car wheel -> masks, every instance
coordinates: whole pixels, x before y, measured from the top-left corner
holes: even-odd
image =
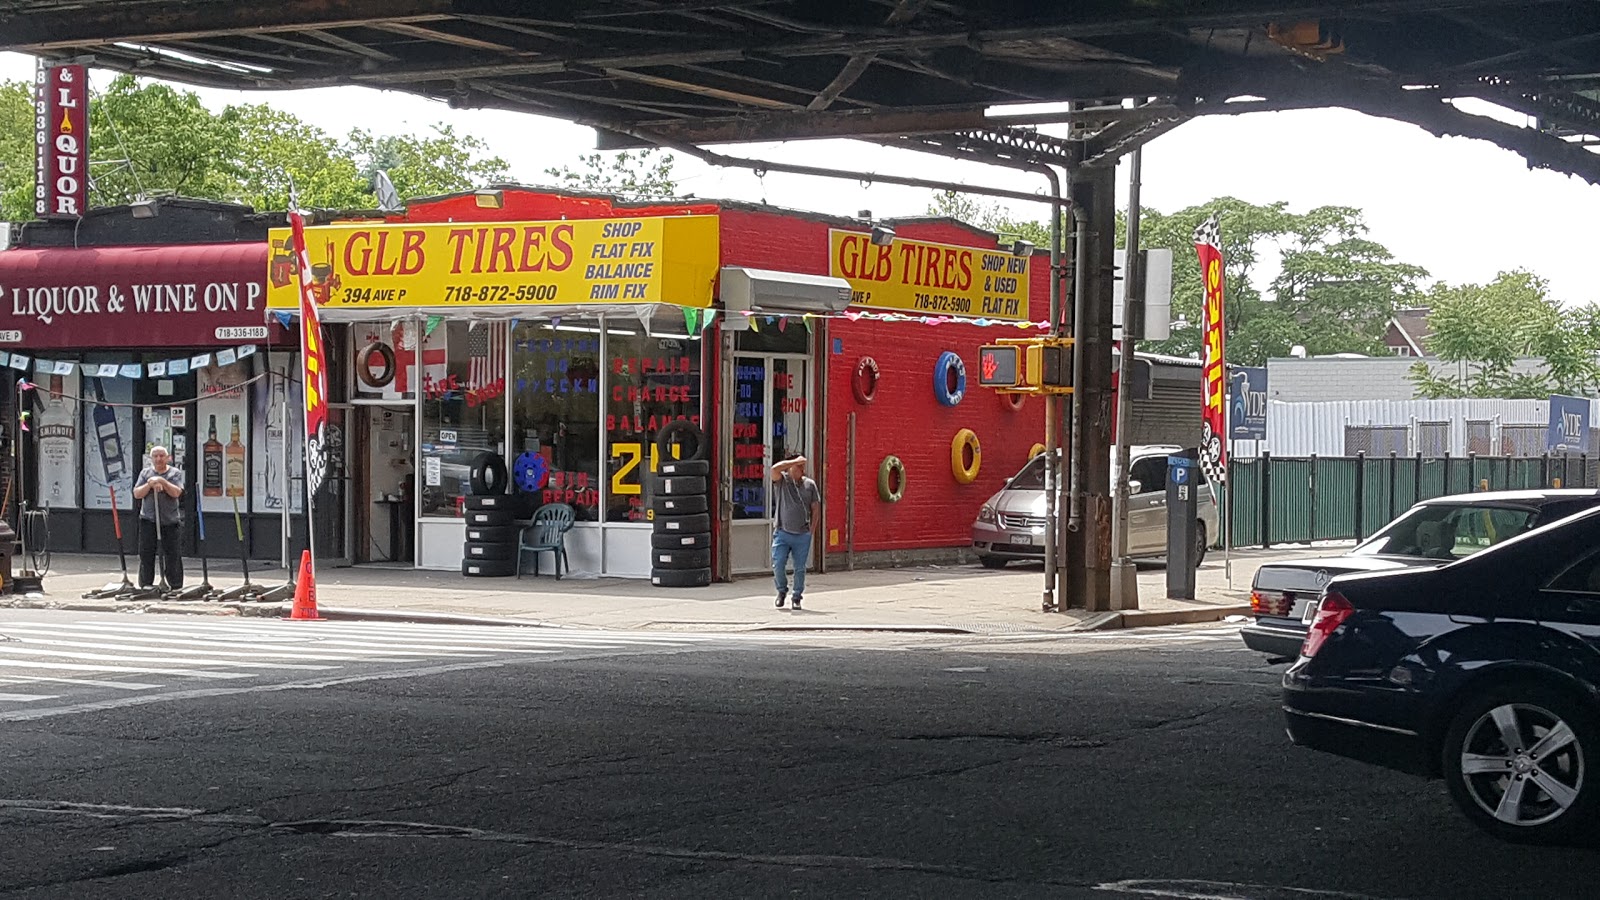
[[[1203,562],[1209,547],[1209,540],[1205,521],[1197,520],[1193,551],[1194,564],[1198,567]]]
[[[978,558],[980,565],[989,569],[1003,569],[1007,564],[1009,560],[989,555],[980,555]]]
[[[1457,713],[1447,731],[1442,750],[1443,771],[1453,800],[1476,826],[1504,840],[1534,843],[1563,842],[1586,833],[1595,811],[1598,775],[1592,765],[1600,748],[1600,727],[1592,710],[1566,693],[1534,684],[1502,685],[1471,698]]]

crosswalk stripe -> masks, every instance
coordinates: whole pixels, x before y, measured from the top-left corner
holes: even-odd
[[[133,691],[156,689],[163,686],[159,684],[124,681],[112,681],[41,676],[0,676],[0,685],[18,685],[36,683],[63,684]]]
[[[315,650],[276,653],[244,650],[208,650],[185,647],[180,650],[187,654],[201,656],[236,657],[271,659],[277,658],[292,659],[313,659],[325,661],[404,661],[399,659],[386,659],[367,656],[328,653]],[[153,652],[157,650],[175,650],[180,648],[165,648],[152,644],[135,644],[86,641],[67,641],[42,638],[23,637],[15,639],[17,643],[27,646],[73,647],[91,649],[127,650],[145,652]]]
[[[154,627],[139,627],[117,628],[110,626],[88,625],[37,626],[31,624],[19,627],[8,624],[3,627],[14,633],[52,634],[73,637],[94,637],[103,634],[128,636],[151,635],[153,644],[176,644],[209,647],[234,643],[249,647],[245,641],[220,641],[214,636],[207,636],[202,632],[178,632],[192,635],[192,639],[166,637],[170,632]],[[397,649],[388,651],[356,647],[333,651],[353,656],[369,654],[373,656],[432,657],[438,654]],[[263,641],[264,644],[307,649],[311,653],[319,652],[315,648],[327,642],[300,637],[297,642],[271,640]]]
[[[294,670],[323,671],[339,668],[338,666],[294,663],[273,663],[230,660],[219,660],[203,659],[197,660],[162,657],[139,656],[22,648],[0,643],[0,655],[13,654],[23,658],[38,657],[64,657],[76,659],[123,662],[158,663],[170,665],[223,666],[234,668],[290,669]]]
[[[30,660],[10,660],[0,659],[0,669],[99,672],[124,672],[138,674],[156,674],[225,680],[257,677],[254,673],[241,673],[201,670],[188,670],[141,667],[113,666],[49,662]]]
[[[381,652],[435,655],[440,651],[469,653],[514,652],[521,647],[552,647],[573,649],[587,647],[613,648],[626,645],[677,646],[688,642],[647,636],[639,638],[629,635],[569,635],[555,630],[526,635],[507,634],[508,628],[502,628],[496,637],[458,638],[447,632],[429,630],[418,635],[427,637],[429,644],[404,639],[407,633],[372,635],[363,633],[364,629],[329,628],[327,623],[319,623],[314,634],[308,629],[282,629],[229,624],[203,628],[189,627],[165,629],[154,626],[126,626],[97,623],[48,627],[92,634],[135,632],[153,635],[174,643],[180,642],[216,646],[219,632],[266,643],[290,645],[290,639],[302,642],[291,646],[335,647],[352,652]],[[47,627],[34,626],[14,631],[45,632]],[[182,639],[167,637],[175,633],[190,636]],[[454,626],[430,626],[447,629]]]
[[[0,702],[33,702],[44,700],[57,699],[58,695],[36,695],[16,694],[0,693]]]

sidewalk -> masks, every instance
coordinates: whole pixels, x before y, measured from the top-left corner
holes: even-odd
[[[321,568],[317,584],[318,609],[329,618],[404,618],[440,621],[500,620],[512,624],[631,630],[835,630],[1010,634],[1148,626],[1210,621],[1248,612],[1248,587],[1255,569],[1267,560],[1328,553],[1329,550],[1234,551],[1230,590],[1220,553],[1214,552],[1198,573],[1195,601],[1165,599],[1165,571],[1159,564],[1140,568],[1141,610],[1120,613],[1042,612],[1043,566],[1017,564],[1000,572],[969,566],[880,569],[809,575],[804,610],[775,609],[771,578],[753,577],[692,589],[657,588],[641,580],[610,578],[465,578],[456,573],[389,567]],[[269,616],[287,616],[290,603],[156,603],[82,599],[82,594],[121,579],[115,557],[56,554],[41,595],[0,598],[0,606],[94,610]],[[212,585],[227,589],[241,583],[238,566],[211,565]],[[282,568],[252,569],[252,581],[272,585],[285,581]],[[190,559],[187,574],[191,585],[199,581],[198,567]]]

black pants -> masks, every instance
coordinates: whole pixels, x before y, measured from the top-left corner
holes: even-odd
[[[174,589],[181,588],[183,583],[183,567],[181,551],[181,524],[162,524],[160,539],[163,568],[168,586]],[[155,565],[157,553],[157,538],[155,521],[141,519],[139,521],[139,546],[140,564],[138,585],[142,587],[155,585]]]

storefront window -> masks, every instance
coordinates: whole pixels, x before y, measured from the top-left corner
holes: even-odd
[[[423,339],[422,468],[420,486],[423,516],[462,517],[465,496],[471,493],[470,476],[472,463],[482,452],[504,454],[506,325],[498,322],[441,322]],[[442,363],[431,363],[440,349],[445,350]]]
[[[578,521],[592,521],[598,519],[600,478],[599,451],[601,337],[597,319],[590,324],[567,324],[558,328],[545,324],[518,324],[513,334],[512,350],[513,396],[513,447],[507,463],[520,489],[533,491],[542,503],[564,503],[573,507]]]
[[[608,490],[606,522],[648,522],[650,480],[645,476],[656,471],[660,462],[655,446],[656,435],[669,421],[686,418],[698,425],[701,421],[700,339],[689,335],[681,312],[675,309],[661,311],[645,325],[636,320],[608,319],[607,357],[608,379],[605,423]]]

